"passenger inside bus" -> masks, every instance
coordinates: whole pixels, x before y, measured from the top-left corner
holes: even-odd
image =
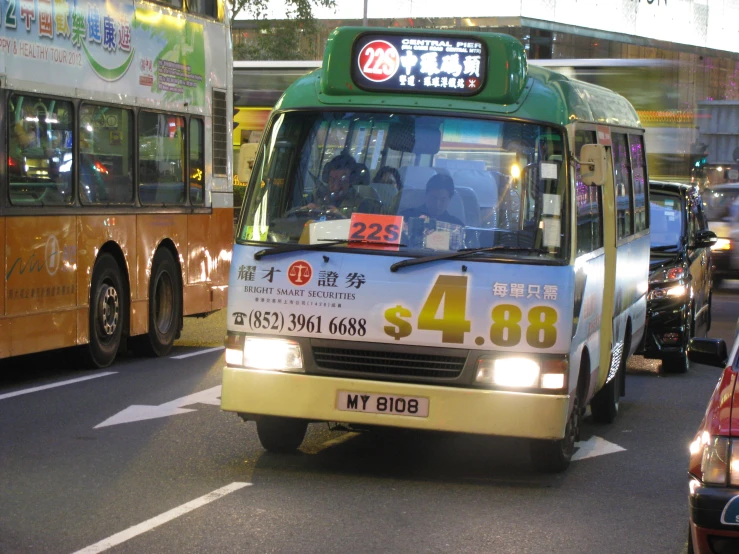
[[[33,102],[34,98],[13,97],[19,111],[18,120],[11,126],[12,132],[9,143],[9,165],[12,169],[10,194],[12,203],[38,203],[52,205],[68,204],[72,199],[71,164],[65,163],[71,159],[71,148],[67,144],[67,138],[72,136],[66,116],[66,103],[58,102],[56,106],[58,113],[53,112],[53,107],[48,107],[40,101]]]
[[[310,210],[318,210],[347,218],[353,213],[378,213],[381,203],[377,194],[369,185],[369,171],[364,164],[357,163],[351,155],[345,153],[341,153],[330,160],[324,167],[322,173],[322,182],[313,194],[309,202],[304,208]]]
[[[415,208],[408,209],[403,211],[399,214],[406,218],[412,218],[427,217],[443,222],[461,226],[465,226],[462,221],[448,212],[448,207],[452,198],[455,193],[455,189],[453,179],[449,175],[441,174],[436,174],[426,183],[425,199],[424,204]]]

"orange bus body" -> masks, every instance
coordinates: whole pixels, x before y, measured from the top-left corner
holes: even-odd
[[[122,344],[149,355],[166,356],[181,331],[183,317],[210,313],[226,306],[234,221],[232,176],[232,61],[230,24],[225,0],[203,3],[180,3],[176,6],[142,0],[89,0],[87,8],[68,5],[68,21],[84,22],[72,32],[50,32],[48,25],[64,25],[65,15],[51,19],[51,4],[35,3],[25,25],[0,25],[0,41],[9,47],[0,57],[0,251],[4,260],[0,291],[0,359],[85,344],[80,350],[85,367],[103,367],[112,364]]]
[[[4,248],[4,278],[0,285],[0,358],[86,344],[90,341],[88,320],[92,269],[99,253],[103,250],[113,253],[122,265],[121,270],[130,292],[129,328],[123,333],[132,336],[148,333],[149,279],[154,253],[159,246],[170,248],[179,264],[183,282],[183,316],[205,314],[225,307],[232,242],[233,208],[216,208],[209,214],[150,214],[19,216],[0,217],[0,243]]]

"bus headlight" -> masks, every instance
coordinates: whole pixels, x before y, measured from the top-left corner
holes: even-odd
[[[510,389],[545,389],[551,391],[564,391],[567,384],[567,377],[568,361],[566,357],[556,356],[490,356],[479,359],[475,381],[477,384]]]
[[[490,384],[501,387],[510,388],[528,388],[537,387],[539,383],[540,369],[539,363],[531,358],[521,357],[501,357],[499,358],[487,358],[479,360],[476,382],[483,384]]]
[[[280,339],[245,337],[243,349],[230,347],[226,349],[226,361],[227,365],[263,370],[284,371],[303,371],[302,352],[298,343],[290,340]]]

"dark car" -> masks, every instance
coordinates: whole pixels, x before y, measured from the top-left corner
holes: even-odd
[[[687,349],[689,341],[701,327],[707,333],[711,323],[711,300],[712,276],[711,247],[716,241],[715,233],[709,231],[698,190],[685,184],[651,181],[649,186],[650,198],[650,223],[651,243],[649,289],[647,307],[647,325],[644,339],[639,352],[648,358],[661,359],[663,370],[669,372],[685,372],[688,366]]]
[[[739,389],[736,385],[739,368],[739,338],[735,338],[734,345],[728,357],[725,341],[718,339],[691,339],[689,354],[691,362],[711,365],[724,368],[708,404],[704,417],[690,446],[689,479],[689,513],[690,531],[688,539],[688,552],[698,554],[733,553],[739,552],[739,419],[735,418],[739,405]]]
[[[714,282],[718,285],[723,279],[739,279],[739,183],[726,183],[707,187],[702,195],[705,212],[709,227],[718,236],[718,241],[713,247]]]

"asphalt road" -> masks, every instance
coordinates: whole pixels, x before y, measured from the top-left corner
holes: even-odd
[[[685,550],[687,531],[687,476],[688,446],[721,370],[697,365],[684,375],[662,375],[658,363],[633,358],[618,420],[608,427],[586,419],[577,460],[564,475],[540,475],[531,470],[525,441],[427,433],[356,434],[329,430],[326,425],[312,424],[300,454],[288,456],[269,455],[260,448],[253,423],[246,424],[218,407],[225,315],[217,314],[203,320],[190,320],[172,356],[161,359],[121,358],[108,372],[79,371],[65,352],[4,360],[0,372],[0,553],[147,552],[314,552],[679,553]],[[739,283],[715,293],[712,336],[732,339],[739,310]]]

